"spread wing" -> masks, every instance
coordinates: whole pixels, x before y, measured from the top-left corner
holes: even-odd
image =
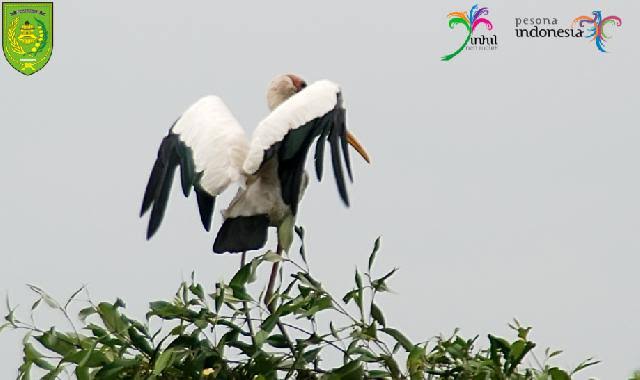
[[[215,96],[207,96],[194,103],[174,124],[167,135],[162,141],[145,191],[140,216],[152,209],[147,230],[147,238],[152,237],[159,227],[163,218],[173,181],[175,170],[179,165],[183,195],[189,196],[192,187],[196,194],[201,220],[205,229],[209,231],[216,197],[232,182],[239,181],[242,177],[242,166],[248,150],[248,141],[242,128],[221,99]]]
[[[350,179],[352,178],[349,155],[347,148],[347,131],[345,123],[345,113],[340,86],[325,79],[314,83],[285,101],[260,123],[253,134],[248,154],[243,166],[244,170],[247,174],[253,174],[269,159],[278,157],[278,174],[281,184],[282,197],[285,203],[290,206],[295,215],[297,212],[300,190],[307,154],[315,140],[315,167],[318,180],[322,179],[325,142],[329,143],[331,152],[333,171],[341,199],[348,206],[349,202],[344,178],[343,163],[345,164]]]

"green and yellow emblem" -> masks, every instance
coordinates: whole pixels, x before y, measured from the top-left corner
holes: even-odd
[[[53,44],[53,2],[2,2],[2,37],[4,54],[8,62],[17,70],[26,75],[30,75],[42,69],[47,63],[51,57]]]

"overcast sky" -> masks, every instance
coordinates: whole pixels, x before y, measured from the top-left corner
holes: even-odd
[[[221,278],[229,279],[238,264],[238,256],[215,256],[211,251],[214,235],[202,231],[194,202],[174,190],[162,228],[151,242],[144,241],[146,222],[136,216],[158,144],[176,117],[198,98],[209,93],[221,96],[249,132],[266,115],[265,86],[276,73],[296,72],[310,82],[327,78],[342,84],[348,107],[348,126],[368,148],[374,162],[369,166],[355,159],[355,183],[349,188],[353,207],[344,209],[330,175],[321,183],[311,180],[297,222],[306,226],[309,257],[316,276],[339,295],[350,289],[355,265],[364,266],[375,236],[382,235],[379,270],[397,266],[401,270],[390,285],[397,294],[381,297],[388,321],[417,341],[461,327],[463,335],[510,334],[507,324],[514,316],[534,328],[532,336],[542,346],[566,350],[557,363],[569,367],[592,355],[604,362],[578,378],[622,379],[640,366],[638,280],[640,261],[640,130],[638,126],[640,3],[633,1],[486,1],[500,46],[493,52],[465,52],[446,64],[439,57],[454,50],[465,37],[462,29],[449,30],[446,13],[471,8],[471,1],[406,1],[402,7],[387,1],[253,2],[192,1],[188,2],[64,0],[55,3],[54,57],[41,72],[26,78],[4,63],[0,64],[0,102],[2,113],[0,216],[0,289],[27,310],[33,299],[23,284],[36,283],[62,299],[86,283],[96,301],[123,298],[134,315],[142,317],[148,301],[168,298],[193,269],[210,288]],[[516,39],[514,17],[557,17],[562,25],[595,9],[622,17],[624,27],[613,30],[608,54],[600,54],[589,40]],[[0,338],[0,378],[14,378],[20,357],[19,334],[3,334]],[[221,224],[216,211],[213,230]]]

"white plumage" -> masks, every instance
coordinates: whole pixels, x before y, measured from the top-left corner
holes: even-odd
[[[351,172],[346,144],[351,144],[368,162],[368,156],[362,147],[346,129],[341,91],[339,85],[327,80],[321,80],[307,87],[305,82],[295,75],[281,75],[271,82],[267,96],[272,112],[256,127],[250,142],[245,133],[224,102],[218,96],[207,96],[200,99],[185,111],[162,142],[144,196],[141,215],[153,206],[147,232],[148,239],[156,232],[163,218],[175,170],[179,166],[183,193],[188,196],[190,188],[195,189],[202,223],[209,230],[216,196],[222,192],[233,182],[238,182],[241,187],[229,206],[223,213],[225,220],[214,242],[214,252],[241,252],[262,247],[266,243],[267,227],[272,226],[280,227],[289,218],[295,218],[298,204],[307,183],[307,176],[304,169],[307,153],[312,143],[316,142],[316,155],[323,153],[325,141],[331,146],[332,163],[341,199],[348,204],[342,165],[343,158],[350,177]],[[316,157],[316,172],[319,180],[322,173],[322,157]]]
[[[219,195],[232,182],[244,183],[244,175],[256,173],[263,162],[264,152],[274,144],[280,141],[291,131],[331,111],[336,105],[336,98],[341,89],[338,85],[328,80],[321,80],[307,87],[304,91],[294,94],[259,123],[252,136],[250,144],[244,131],[221,98],[211,95],[201,98],[188,108],[173,128],[173,132],[192,150],[196,170],[203,173],[199,185],[212,196]]]
[[[242,168],[248,149],[248,142],[244,131],[222,100],[216,96],[205,96],[189,107],[173,128],[173,131],[185,145],[192,149],[196,172],[202,172],[200,186],[208,193],[213,196],[220,194],[230,183],[240,181],[243,175]]]
[[[327,113],[335,107],[337,96],[341,88],[336,84],[328,80],[321,80],[310,85],[303,91],[295,94],[279,106],[269,115],[259,123],[253,134],[248,154],[243,166],[245,172],[251,174],[256,172],[262,162],[264,152],[276,142],[281,141],[289,131],[304,125],[310,121]]]

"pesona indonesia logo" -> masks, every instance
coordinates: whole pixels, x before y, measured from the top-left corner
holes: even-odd
[[[622,27],[622,18],[613,15],[602,18],[602,10],[596,10],[592,12],[592,16],[580,16],[574,19],[572,26],[573,28],[577,24],[581,29],[586,27],[587,31],[584,37],[593,40],[597,48],[601,53],[606,53],[605,44],[611,37],[608,30],[604,28],[611,27]]]
[[[515,27],[515,34],[517,38],[559,39],[566,40],[580,39],[579,40],[589,39],[595,43],[597,50],[603,53],[608,51],[605,48],[605,44],[611,37],[612,28],[622,26],[622,19],[617,16],[609,16],[603,18],[601,10],[592,11],[592,16],[580,16],[573,19],[572,22],[559,22],[557,17],[517,17],[514,19]]]
[[[440,58],[443,61],[449,61],[465,50],[472,51],[491,51],[497,49],[498,42],[495,33],[488,36],[483,34],[478,36],[476,33],[482,27],[488,31],[493,30],[493,25],[491,21],[483,16],[488,16],[489,12],[488,7],[480,7],[476,3],[468,12],[460,11],[451,12],[447,16],[449,20],[448,23],[450,29],[455,29],[457,25],[461,25],[465,27],[467,33],[466,38],[457,50]]]

